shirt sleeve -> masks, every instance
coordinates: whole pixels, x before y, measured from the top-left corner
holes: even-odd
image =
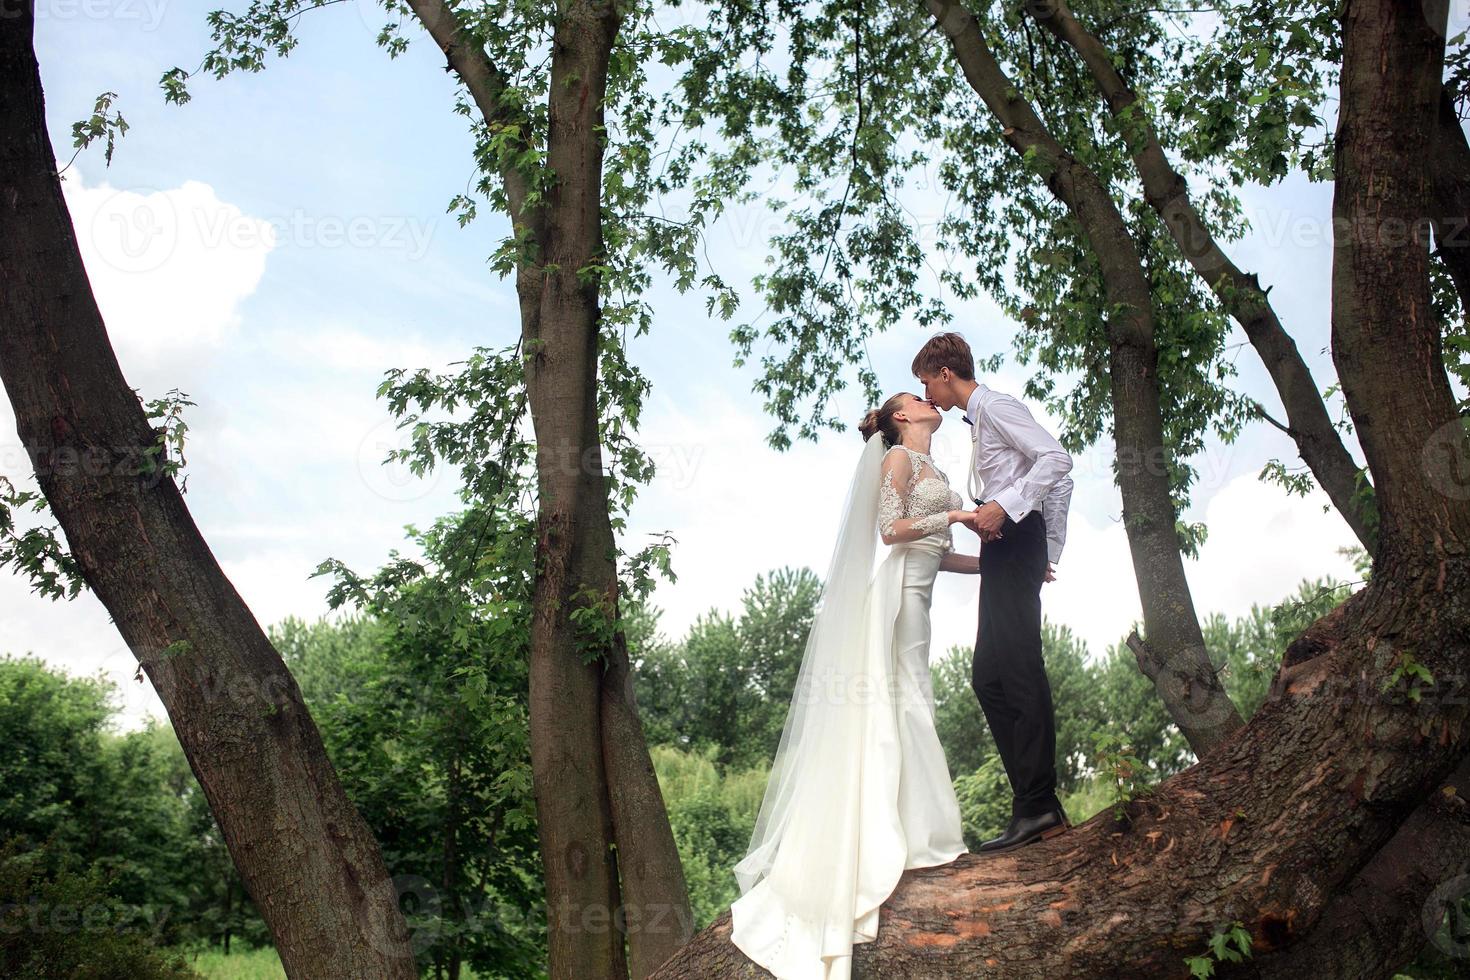
[[[1058,563],[1065,543],[1069,506],[1074,486],[1071,476],[1064,476],[1049,490],[1043,502],[1042,511],[1047,533],[1048,560],[1053,564]]]
[[[1000,437],[1033,461],[1032,467],[1009,486],[996,493],[993,498],[1013,520],[1019,522],[1031,511],[1038,508],[1052,487],[1070,472],[1074,463],[1071,456],[1052,435],[1036,422],[1024,404],[1010,395],[992,399],[988,411],[993,424]]]

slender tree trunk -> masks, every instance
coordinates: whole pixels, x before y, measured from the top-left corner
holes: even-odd
[[[1243,722],[1210,663],[1183,566],[1169,476],[1171,451],[1164,439],[1150,291],[1136,244],[1110,195],[1092,171],[1065,151],[1008,79],[986,43],[976,20],[958,0],[926,0],[927,8],[949,40],[965,76],[1003,128],[1004,139],[1020,154],[1032,152],[1047,165],[1046,185],[1080,222],[1102,270],[1107,303],[1117,312],[1107,319],[1114,432],[1125,525],[1143,611],[1146,641],[1134,645],[1142,670],[1155,684],[1173,719],[1199,758],[1219,747]]]
[[[613,926],[613,911],[621,904],[600,719],[600,663],[586,661],[572,614],[598,600],[607,554],[594,545],[596,501],[604,500],[595,397],[599,307],[597,281],[579,276],[579,270],[598,261],[602,251],[599,216],[601,151],[593,126],[600,123],[607,59],[618,22],[579,3],[565,9],[553,39],[547,163],[557,177],[541,233],[536,268],[522,268],[517,283],[523,306],[535,306],[535,314],[522,320],[527,386],[536,439],[539,501],[537,562],[531,643],[530,710],[533,774],[549,907],[550,971],[552,978],[625,977],[628,969],[622,936]]]
[[[547,161],[558,182],[544,208],[529,203],[525,178],[511,167],[501,172],[514,225],[538,251],[516,271],[530,408],[536,435],[539,497],[537,576],[531,659],[531,722],[533,775],[547,891],[553,978],[647,976],[693,934],[693,922],[682,867],[634,701],[625,642],[619,629],[605,641],[579,637],[569,614],[595,605],[614,615],[620,600],[596,406],[600,309],[597,277],[579,277],[576,270],[602,262],[601,199],[603,102],[610,53],[620,27],[616,6],[580,0],[564,7],[553,45]],[[513,109],[500,97],[508,81],[442,0],[408,0],[491,126],[515,122]],[[598,659],[584,664],[583,648]]]
[[[1218,969],[1218,976],[1389,976],[1427,939],[1413,913],[1454,885],[1466,862],[1465,807],[1441,790],[1462,786],[1470,750],[1470,712],[1458,683],[1470,666],[1470,491],[1442,477],[1470,457],[1463,424],[1456,416],[1428,304],[1427,247],[1404,236],[1428,203],[1427,152],[1444,41],[1444,6],[1387,0],[1348,0],[1334,214],[1341,219],[1333,282],[1334,353],[1375,482],[1382,520],[1374,576],[1316,655],[1280,673],[1271,696],[1243,730],[1202,761],[1129,805],[1121,823],[1106,810],[1065,834],[1009,854],[962,857],[951,866],[907,871],[884,908],[877,941],[854,947],[854,971],[891,980],[951,977],[1185,977],[1185,956],[1205,956],[1213,933],[1239,920],[1252,937],[1252,959]],[[662,978],[762,976],[730,943],[728,911],[656,974]],[[1384,942],[1343,933],[1383,909]],[[1412,659],[1438,682],[1404,671]]]
[[[634,697],[632,674],[624,635],[619,630],[605,656],[602,696],[603,747],[614,819],[624,905],[620,913],[629,936],[630,972],[634,980],[646,979],[693,936],[695,929],[686,880]]]
[[[1291,336],[1285,331],[1257,277],[1238,268],[1219,245],[1190,199],[1187,181],[1169,164],[1151,120],[1115,66],[1112,53],[1076,19],[1065,0],[1030,0],[1025,9],[1044,27],[1076,51],[1093,76],[1114,117],[1124,122],[1124,133],[1149,204],[1158,213],[1188,261],[1244,330],[1271,377],[1288,417],[1284,430],[1296,443],[1299,454],[1369,554],[1374,552],[1376,531],[1372,506],[1359,491],[1359,469],[1331,421],[1318,386]]]
[[[57,177],[32,39],[35,13],[28,2],[15,4],[0,22],[0,371],[37,479],[86,580],[151,678],[252,900],[269,926],[284,966],[292,978],[415,977],[409,934],[377,843],[343,791],[293,678],[204,542],[171,477],[141,475],[142,454],[158,437],[122,374],[89,285]]]
[[[1460,298],[1462,308],[1470,317],[1470,146],[1448,90],[1442,86],[1438,98],[1437,125],[1432,171],[1433,179],[1431,216],[1433,224],[1436,251],[1448,268]]]

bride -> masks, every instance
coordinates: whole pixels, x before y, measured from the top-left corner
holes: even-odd
[[[852,945],[876,939],[880,908],[905,869],[946,864],[965,852],[959,809],[934,721],[929,661],[931,591],[938,571],[978,573],[978,559],[952,552],[950,524],[974,521],[929,454],[931,437],[943,419],[933,402],[902,392],[867,414],[859,427],[866,441],[846,501],[845,512],[748,852],[733,869],[742,894],[732,905],[732,942],[780,980],[850,980]],[[889,549],[880,564],[875,554],[879,537]]]

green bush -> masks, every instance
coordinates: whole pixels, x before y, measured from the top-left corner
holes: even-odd
[[[763,768],[721,770],[713,760],[719,749],[713,745],[687,752],[672,746],[654,746],[651,752],[686,879],[696,928],[703,929],[739,897],[739,888],[732,869],[745,855],[764,792],[766,773]]]
[[[978,769],[955,780],[954,786],[960,807],[963,835],[967,848],[973,853],[978,853],[980,843],[1003,833],[1010,821],[1012,795],[1004,767],[998,755],[990,755],[983,761]]]
[[[181,958],[154,947],[146,910],[122,902],[110,889],[108,877],[98,866],[83,867],[75,857],[58,848],[54,836],[41,847],[30,847],[17,837],[0,844],[0,975],[35,980],[180,980],[199,977]]]

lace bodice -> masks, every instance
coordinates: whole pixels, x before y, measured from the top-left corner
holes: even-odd
[[[885,535],[893,532],[895,522],[902,519],[917,519],[912,527],[926,531],[928,535],[943,535],[944,551],[953,551],[947,511],[962,508],[961,496],[951,489],[945,475],[935,464],[931,457],[901,444],[890,448],[884,459],[879,505],[879,530]]]

